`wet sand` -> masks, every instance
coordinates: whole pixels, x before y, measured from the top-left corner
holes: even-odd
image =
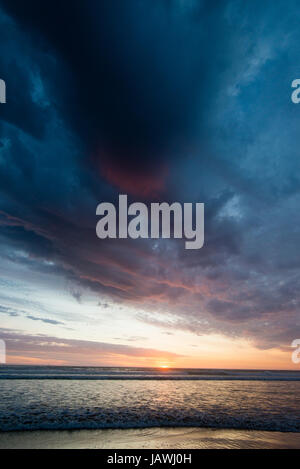
[[[300,448],[300,433],[287,433],[245,430],[188,428],[148,428],[144,429],[127,429],[123,430],[115,429],[59,431],[46,430],[42,431],[10,432],[0,433],[0,449],[98,449],[223,449],[295,449]]]

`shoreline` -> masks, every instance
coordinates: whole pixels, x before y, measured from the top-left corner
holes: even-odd
[[[121,449],[300,449],[300,433],[286,432],[207,428],[187,427],[150,427],[152,428],[129,429],[70,430],[41,430],[0,432],[0,449]]]

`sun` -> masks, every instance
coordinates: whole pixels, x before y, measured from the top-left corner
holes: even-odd
[[[166,369],[170,368],[169,367],[168,365],[160,365],[159,368]]]

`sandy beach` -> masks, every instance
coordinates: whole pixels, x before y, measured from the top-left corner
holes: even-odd
[[[250,431],[244,430],[189,428],[145,428],[147,429],[103,430],[48,431],[5,432],[0,434],[0,449],[122,449],[239,449],[295,449],[300,448],[300,433],[284,432]]]

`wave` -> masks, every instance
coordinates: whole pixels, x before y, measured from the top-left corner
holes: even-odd
[[[300,377],[287,377],[283,376],[279,377],[273,377],[255,376],[251,377],[239,376],[217,377],[205,376],[199,377],[195,376],[191,377],[183,376],[142,376],[140,377],[124,375],[114,376],[110,375],[104,376],[70,376],[66,375],[62,376],[58,376],[48,375],[50,376],[40,375],[35,376],[27,375],[1,375],[0,380],[71,380],[144,380],[154,380],[163,381],[167,380],[184,381],[255,381],[300,381]]]
[[[4,423],[0,427],[0,432],[48,430],[58,430],[123,429],[148,428],[161,427],[188,427],[249,430],[266,431],[295,432],[300,433],[300,427],[299,418],[292,421],[271,420],[257,418],[252,419],[247,416],[241,418],[237,418],[229,416],[218,418],[214,415],[206,415],[201,416],[185,415],[178,416],[172,415],[161,415],[156,417],[142,418],[138,415],[129,420],[126,416],[115,418],[111,417],[104,418],[100,421],[93,416],[86,418],[80,415],[71,417],[67,420],[65,416],[60,419],[50,414],[46,420],[44,416],[42,421],[35,420],[28,415],[25,421]]]
[[[191,381],[185,378],[180,380],[167,381],[161,378],[120,379],[120,375],[115,380],[107,379],[98,380],[88,379],[40,379],[2,380],[1,385],[0,414],[0,431],[33,430],[69,430],[82,429],[172,427],[192,427],[246,429],[291,432],[300,432],[300,383],[295,381],[287,383],[277,378],[276,382],[269,379],[254,381],[253,373],[245,372],[251,379],[229,379],[217,379],[212,376],[208,380],[206,375],[200,375],[197,380]]]
[[[31,380],[211,380],[271,381],[300,381],[300,371],[254,370],[229,370],[223,369],[217,370],[195,369],[167,369],[169,370],[154,368],[110,368],[100,367],[96,368],[92,367],[59,367],[25,366],[2,366],[0,369],[0,379],[9,380],[18,380],[22,379]]]

